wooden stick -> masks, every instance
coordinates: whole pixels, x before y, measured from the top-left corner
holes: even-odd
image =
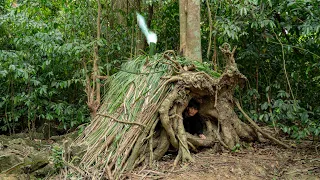
[[[107,175],[109,179],[109,180],[113,180],[114,179],[112,175],[110,167],[107,165],[106,168]]]
[[[79,168],[64,160],[63,161],[63,162],[66,166],[71,168],[78,172],[86,179],[87,177],[91,177],[87,175],[91,175],[87,172],[86,172],[83,170]]]
[[[166,59],[172,62],[177,66],[175,67],[181,71],[182,70],[184,69],[182,67],[181,64],[176,61],[171,59],[169,55],[166,55],[171,52],[172,52],[175,57],[174,51],[166,51],[163,55]],[[175,58],[176,60],[176,57]]]
[[[111,118],[113,120],[120,123],[131,124],[138,125],[143,127],[146,128],[146,126],[140,123],[136,122],[132,122],[119,120],[111,116],[105,114],[101,114],[99,113],[96,115],[98,115]]]
[[[96,78],[103,80],[109,79],[108,78],[108,76],[98,76],[97,74]]]

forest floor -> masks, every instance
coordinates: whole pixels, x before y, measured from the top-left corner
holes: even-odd
[[[288,150],[268,143],[255,143],[245,144],[246,147],[235,152],[226,152],[214,153],[212,149],[202,149],[199,153],[192,153],[195,163],[182,164],[182,165],[176,167],[172,170],[175,154],[168,154],[151,169],[143,167],[138,168],[136,171],[128,175],[130,179],[155,179],[178,180],[183,180],[187,179],[194,180],[216,180],[229,179],[233,180],[240,179],[252,180],[259,179],[297,179],[301,180],[305,179],[312,180],[320,179],[320,144],[313,144],[309,141],[304,141],[301,143],[296,145],[295,149]]]
[[[265,143],[243,143],[239,149],[235,152],[225,151],[223,150],[218,153],[214,152],[213,148],[208,148],[202,149],[197,153],[192,153],[195,163],[190,163],[180,164],[172,170],[176,152],[169,152],[161,160],[154,164],[153,169],[144,166],[139,167],[133,172],[129,174],[123,174],[130,179],[137,180],[146,179],[185,180],[205,180],[244,179],[248,180],[261,179],[306,179],[311,180],[320,179],[320,142],[315,143],[311,141],[303,141],[300,143],[290,140],[285,143],[297,146],[292,149],[285,149],[279,146],[271,144],[269,141]],[[48,172],[47,168],[52,171],[53,163],[50,159],[49,164],[42,169],[37,170],[32,174],[26,173],[26,168],[31,169],[42,168],[42,161],[36,160],[41,158],[46,159],[52,155],[52,148],[55,144],[65,142],[66,138],[63,136],[55,142],[52,140],[47,141],[31,140],[22,136],[18,137],[0,136],[0,180],[5,179],[17,180],[24,179],[61,179]],[[27,162],[29,161],[38,162],[34,164],[35,168],[30,168],[29,165],[22,168],[16,172],[6,173],[2,171],[22,162]]]

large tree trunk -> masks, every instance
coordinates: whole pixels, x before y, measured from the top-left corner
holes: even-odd
[[[192,60],[200,61],[201,63],[202,59],[201,47],[201,43],[200,16],[200,0],[179,0],[179,4],[180,26],[180,51],[182,55]]]

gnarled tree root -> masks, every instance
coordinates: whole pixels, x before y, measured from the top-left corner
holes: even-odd
[[[180,65],[174,63],[180,74],[168,79],[174,79],[175,87],[163,102],[159,110],[161,124],[164,130],[161,134],[162,141],[168,143],[179,152],[174,162],[174,167],[180,161],[184,162],[193,160],[189,150],[196,151],[198,147],[211,147],[218,144],[230,150],[234,148],[241,140],[250,141],[254,141],[259,139],[258,132],[270,140],[287,148],[289,147],[261,130],[258,125],[253,122],[242,110],[237,101],[235,102],[250,124],[246,124],[240,120],[234,110],[234,104],[233,93],[236,86],[246,81],[246,77],[239,72],[235,63],[234,56],[235,49],[231,52],[226,45],[222,49],[227,58],[227,65],[224,72],[220,78],[213,78],[202,72],[195,72],[183,71]],[[200,115],[206,119],[204,133],[207,139],[201,139],[196,135],[192,135],[185,131],[183,124],[182,114],[191,98],[198,100],[201,104]],[[157,153],[154,157],[160,158],[164,151]],[[153,152],[160,152],[160,146]],[[170,148],[165,143],[165,149]]]

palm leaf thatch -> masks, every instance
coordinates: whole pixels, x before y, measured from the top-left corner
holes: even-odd
[[[183,58],[174,56],[174,52],[170,51],[150,57],[141,56],[124,64],[119,72],[112,76],[107,84],[107,91],[104,96],[103,103],[96,116],[82,134],[74,143],[74,145],[86,144],[87,148],[76,169],[82,176],[94,179],[106,178],[111,179],[122,179],[124,171],[128,171],[141,163],[146,163],[152,166],[153,161],[161,158],[171,146],[178,151],[174,166],[180,161],[193,161],[190,150],[196,151],[198,146],[212,146],[217,143],[228,149],[233,148],[241,139],[254,140],[259,137],[256,129],[239,120],[234,110],[234,104],[233,93],[236,86],[246,79],[237,69],[233,56],[234,52],[225,47],[221,49],[226,56],[226,68],[222,75],[213,71],[205,64],[187,61]],[[183,124],[182,114],[191,98],[197,99],[202,104],[199,112],[205,119],[205,131],[206,139],[202,139],[185,131]]]

